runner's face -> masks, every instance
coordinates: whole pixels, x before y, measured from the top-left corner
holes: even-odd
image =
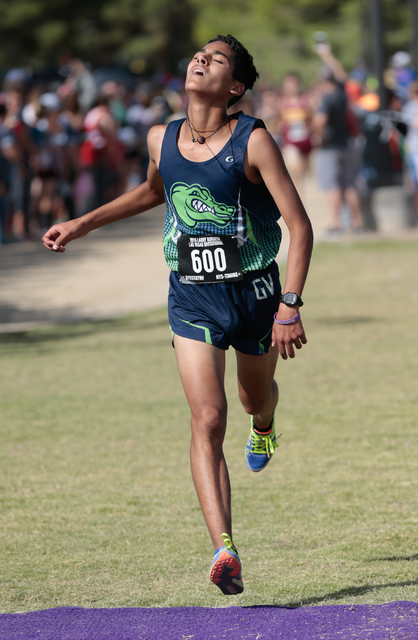
[[[212,94],[221,94],[225,93],[227,98],[229,92],[239,84],[232,76],[234,68],[234,64],[230,47],[224,42],[217,41],[208,44],[195,54],[188,66],[186,81],[186,91],[209,92]]]

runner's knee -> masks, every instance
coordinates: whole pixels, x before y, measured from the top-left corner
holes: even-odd
[[[263,413],[267,405],[269,404],[270,396],[266,398],[262,397],[250,398],[245,394],[245,397],[241,397],[240,393],[240,400],[246,412],[251,415],[255,415]]]
[[[193,411],[192,414],[192,435],[197,435],[201,439],[215,440],[220,438],[223,439],[226,426],[226,405],[221,407],[211,406],[205,406]]]
[[[250,396],[240,385],[239,390],[239,398],[244,409],[249,415],[257,415],[261,414],[272,404],[276,404],[278,400],[278,386],[275,380],[273,380],[271,388],[264,393],[259,393]]]

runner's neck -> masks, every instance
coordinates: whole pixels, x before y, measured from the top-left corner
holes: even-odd
[[[205,131],[209,133],[214,131],[222,125],[228,118],[224,107],[214,107],[204,103],[199,103],[197,104],[191,101],[188,108],[188,113],[190,121],[193,123],[193,127],[196,131],[203,132]],[[204,137],[205,133],[201,133]]]

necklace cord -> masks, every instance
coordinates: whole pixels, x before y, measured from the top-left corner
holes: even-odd
[[[205,139],[205,143],[207,147],[210,151],[215,160],[216,160],[223,171],[232,176],[233,174],[224,167],[217,156],[206,142],[206,140]],[[235,158],[232,141],[232,133],[230,120],[229,120],[228,124],[229,126],[230,132],[230,136],[229,143],[230,141],[231,151],[234,165],[235,167]]]
[[[206,141],[208,139],[214,135],[222,128],[231,121],[228,115],[227,118],[221,125],[214,130],[204,130],[200,131],[196,129],[190,119],[187,113],[187,123],[190,129],[192,137],[192,143],[198,142],[200,144],[204,144]],[[211,131],[210,135],[205,137],[199,134],[195,140],[194,133],[195,132],[198,134],[206,133]]]
[[[224,167],[206,141],[210,136],[204,139],[202,135],[200,144],[205,144],[210,151],[215,160],[217,161],[223,171],[230,175],[234,175]],[[229,125],[230,133],[230,137],[229,141],[230,143],[233,160],[235,166],[235,156],[232,141],[231,119],[228,115],[228,120],[219,127],[214,131],[213,135],[221,128],[227,124]],[[188,115],[186,119],[192,135],[192,142],[199,142],[199,139],[196,140],[194,137],[191,122]],[[194,131],[198,132],[197,130]]]

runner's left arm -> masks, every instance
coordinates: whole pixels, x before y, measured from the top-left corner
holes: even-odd
[[[313,234],[310,221],[303,205],[286,168],[279,148],[269,133],[264,129],[258,128],[251,134],[248,145],[247,161],[249,174],[256,180],[258,175],[266,185],[277,205],[290,233],[290,242],[287,263],[286,278],[283,288],[283,292],[294,292],[301,297],[308,272],[313,245]],[[307,341],[301,319],[289,325],[280,325],[273,322],[272,342],[273,346],[277,344],[282,359],[293,358],[295,354],[294,347],[300,349]],[[281,303],[278,310],[277,320],[289,320],[299,312],[299,307],[289,307]]]

